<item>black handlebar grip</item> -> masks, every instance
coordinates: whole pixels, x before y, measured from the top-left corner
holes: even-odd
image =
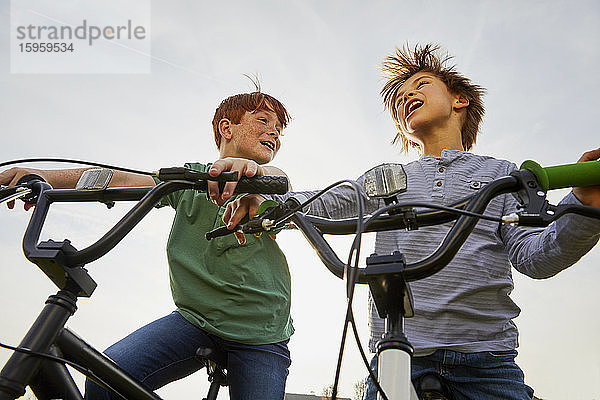
[[[257,177],[242,177],[237,184],[235,191],[239,193],[248,193],[271,194],[285,194],[288,190],[288,181],[287,177],[277,176],[261,176]]]

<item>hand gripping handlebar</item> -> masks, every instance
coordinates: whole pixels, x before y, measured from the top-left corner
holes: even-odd
[[[222,172],[219,176],[214,177],[205,172],[197,171],[181,167],[175,167],[173,168],[164,168],[158,171],[155,175],[160,181],[171,181],[182,180],[196,183],[196,190],[203,191],[207,191],[207,181],[218,181],[221,190],[226,182],[237,181],[238,172]],[[262,176],[246,177],[244,176],[239,179],[235,189],[236,193],[278,194],[285,194],[288,189],[288,181],[287,177],[279,176]]]

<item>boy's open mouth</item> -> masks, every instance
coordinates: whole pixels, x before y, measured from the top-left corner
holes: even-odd
[[[406,118],[408,118],[412,112],[419,108],[423,105],[423,101],[416,99],[415,99],[407,103],[405,111]]]
[[[265,146],[269,148],[271,151],[275,151],[275,144],[271,142],[265,141],[261,141],[260,143]]]

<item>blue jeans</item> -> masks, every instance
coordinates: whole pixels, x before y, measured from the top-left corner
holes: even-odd
[[[453,395],[454,400],[495,400],[530,400],[533,396],[533,389],[525,384],[523,371],[518,367],[514,360],[517,354],[516,350],[492,352],[462,353],[449,350],[438,350],[429,356],[419,357],[413,357],[411,377],[415,387],[422,376],[428,373],[434,373],[440,376]],[[368,378],[365,400],[376,400],[376,389],[371,380]],[[374,356],[371,362],[371,366],[376,373],[377,367],[377,356]]]
[[[274,344],[258,345],[248,345],[226,340],[207,333],[186,320],[177,311],[173,313],[144,326],[110,347],[104,352],[119,366],[151,390],[155,390],[169,383],[187,376],[199,370],[203,365],[194,357],[198,347],[209,346],[226,353],[230,400],[252,400],[256,399],[279,400],[284,399],[286,379],[291,361],[286,341]],[[86,380],[86,400],[122,399],[121,397],[97,385],[90,380]],[[204,394],[199,393],[197,397],[202,398]]]

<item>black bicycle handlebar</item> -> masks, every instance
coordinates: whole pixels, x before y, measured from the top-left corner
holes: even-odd
[[[444,268],[453,258],[467,239],[480,218],[469,214],[458,216],[455,212],[444,210],[427,210],[415,212],[412,207],[426,205],[412,202],[395,204],[396,209],[403,209],[410,211],[410,218],[405,211],[395,215],[383,215],[373,219],[367,217],[363,218],[364,232],[373,232],[436,225],[456,220],[435,252],[424,259],[417,262],[406,264],[400,272],[407,282],[423,279],[434,274]],[[511,176],[504,177],[493,181],[481,188],[477,194],[453,204],[452,208],[461,209],[469,213],[482,214],[491,200],[496,196],[507,193],[520,193],[520,201],[532,202],[539,208],[538,213],[520,213],[518,222],[522,226],[545,226],[568,212],[590,217],[600,219],[600,209],[586,206],[572,205],[550,206],[545,199],[545,191],[538,191],[536,177],[527,170],[515,171]],[[291,219],[304,235],[328,269],[336,276],[343,279],[347,266],[339,258],[324,238],[323,234],[356,234],[358,218],[335,220],[305,215],[297,211]],[[356,275],[356,283],[367,283],[367,276],[384,272],[376,267],[371,267],[368,272],[365,268],[358,268]],[[264,231],[262,222],[260,217],[237,228],[246,233],[249,226],[253,233]],[[207,233],[212,237],[234,232],[222,230]],[[279,220],[270,221],[270,226],[277,226]],[[543,204],[540,200],[539,193],[544,193]],[[288,215],[281,219],[289,218]]]
[[[77,250],[67,245],[60,248],[70,247],[61,256],[61,262],[68,267],[82,266],[101,257],[117,245],[163,197],[175,191],[184,189],[207,190],[207,179],[214,179],[206,174],[179,168],[162,169],[161,179],[168,180],[152,188],[110,188],[100,191],[86,191],[53,189],[45,182],[34,180],[26,183],[38,196],[37,204],[23,239],[23,247],[26,257],[35,263],[41,258],[56,257],[57,250],[38,245],[39,236],[50,205],[54,202],[75,202],[96,201],[108,203],[114,201],[139,201],[136,205],[100,239],[85,249]],[[446,210],[436,211],[427,210],[415,212],[412,208],[419,205],[398,203],[396,207],[403,211],[396,215],[384,215],[372,220],[369,216],[363,220],[364,232],[404,229],[410,229],[414,226],[425,226],[436,225],[456,220],[436,251],[425,259],[403,266],[402,274],[407,282],[425,278],[439,271],[450,262],[470,234],[479,218],[472,215],[457,216],[454,212]],[[309,216],[297,212],[291,215],[291,220],[299,227],[322,261],[333,274],[340,278],[344,277],[346,264],[340,260],[324,238],[323,234],[351,234],[356,232],[357,219],[333,220]],[[539,202],[530,192],[537,186],[531,184],[536,180],[536,176],[525,169],[491,182],[485,186],[475,195],[450,206],[471,213],[482,214],[493,197],[505,193],[517,193],[520,200]],[[522,214],[520,223],[532,226],[545,226],[565,213],[575,213],[600,219],[600,209],[584,206],[567,205],[558,207],[552,206],[552,215]],[[287,179],[280,177],[243,178],[238,182],[237,191],[251,193],[281,193],[287,190]],[[250,228],[252,233],[266,230],[264,220],[250,220],[244,227],[246,234]],[[356,283],[367,283],[367,274],[382,272],[372,267],[368,273],[365,268],[358,268]],[[217,178],[222,186],[236,177],[226,176]],[[211,232],[207,235],[218,236],[233,232],[222,229],[223,232]],[[7,188],[0,188],[0,191],[8,192]],[[290,214],[283,218],[290,219]]]
[[[418,262],[407,264],[402,273],[407,282],[422,279],[436,273],[449,263],[465,241],[478,221],[477,217],[463,215],[458,217],[447,211],[422,211],[414,213],[415,223],[419,226],[430,226],[457,220],[449,231],[436,251],[428,257]],[[343,278],[346,267],[345,263],[340,260],[324,238],[323,234],[346,234],[355,233],[357,218],[347,219],[342,222],[307,216],[297,212],[292,219],[315,250],[321,260],[332,273],[339,278]],[[505,177],[490,183],[482,188],[479,193],[473,196],[463,208],[467,211],[482,213],[492,198],[503,193],[511,192],[519,188],[518,180],[513,177]],[[406,228],[406,224],[400,214],[395,216],[383,216],[365,225],[365,232],[401,229]],[[356,283],[367,283],[367,273],[365,268],[359,268],[356,277]],[[371,269],[369,273],[381,273],[375,269]],[[464,200],[456,205],[464,205]],[[399,202],[398,207],[404,206]]]
[[[208,186],[207,180],[212,179],[219,181],[221,189],[226,182],[236,178],[235,175],[213,178],[206,174],[200,177],[193,173],[189,180],[172,180],[178,176],[163,176],[168,182],[163,182],[154,187],[124,188],[110,188],[99,191],[84,191],[68,189],[54,189],[40,177],[30,179],[26,182],[21,183],[20,187],[27,187],[34,192],[37,199],[36,206],[30,220],[23,239],[23,249],[26,256],[31,262],[38,263],[42,260],[60,258],[60,262],[67,267],[74,267],[81,266],[98,259],[107,253],[119,243],[163,197],[178,190],[191,189],[202,191],[206,191]],[[94,201],[107,203],[117,201],[138,201],[130,211],[103,236],[93,244],[81,250],[76,250],[70,246],[42,246],[38,244],[40,234],[50,206],[54,202],[90,202]],[[241,177],[236,187],[236,192],[280,194],[287,192],[288,182],[286,177],[278,177],[263,176],[251,178]],[[16,189],[3,187],[1,194],[13,194]],[[69,251],[65,251],[65,247],[69,247]]]

